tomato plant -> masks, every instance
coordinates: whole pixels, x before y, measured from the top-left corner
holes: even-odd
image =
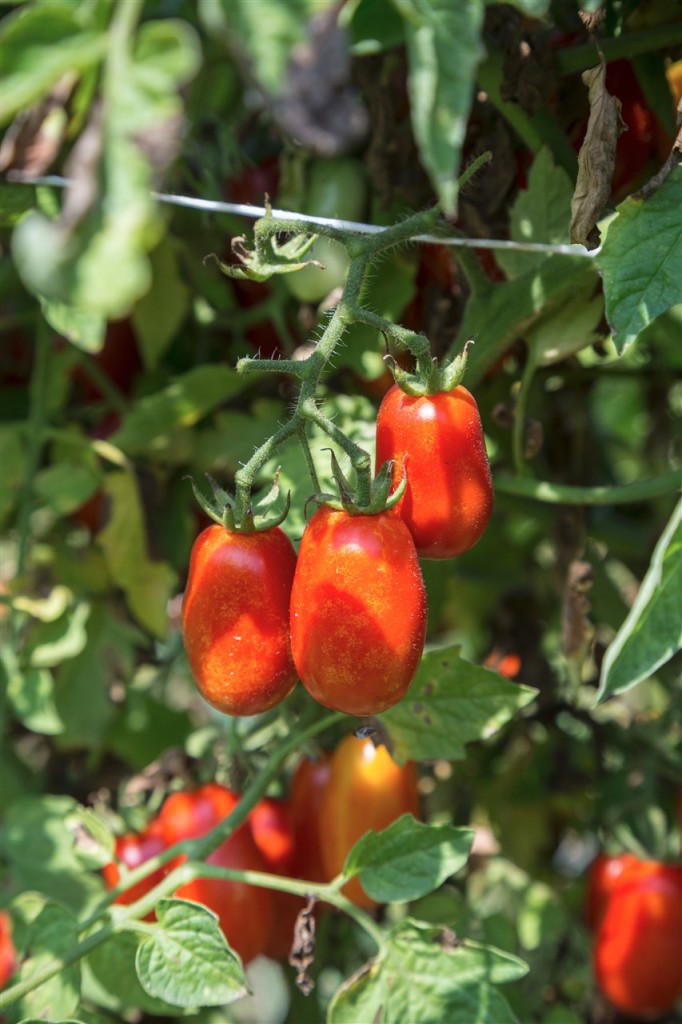
[[[214,524],[200,534],[193,545],[182,613],[182,626],[186,652],[197,685],[204,698],[217,709],[232,715],[248,715],[263,712],[281,702],[292,690],[296,681],[289,645],[289,600],[296,561],[293,545],[279,528],[247,534],[234,534]]]
[[[418,554],[424,558],[450,558],[467,550],[479,540],[488,522],[493,506],[493,485],[477,403],[465,387],[459,386],[451,391],[415,397],[406,394],[397,386],[393,386],[382,401],[377,417],[377,465],[394,459],[394,479],[399,480],[405,467],[407,474],[407,487],[397,507],[414,539]]]
[[[371,739],[360,740],[350,734],[339,745],[332,756],[330,776],[323,794],[320,819],[322,847],[325,869],[329,877],[334,877],[342,870],[346,857],[356,842],[369,830],[381,831],[406,812],[419,818],[419,802],[415,764],[409,762],[401,766],[395,763],[385,747],[375,747]],[[355,877],[344,888],[344,893],[359,906],[370,907],[376,905],[365,892],[359,880]]]
[[[682,996],[682,865],[664,864],[653,860],[627,866],[613,886],[594,935],[593,960],[595,977],[602,991],[617,1008],[636,1017],[650,1017],[668,1013]]]
[[[409,533],[397,514],[353,515],[324,506],[315,513],[304,531],[291,596],[291,642],[294,661],[304,686],[318,702],[347,714],[364,715],[375,714],[395,704],[406,692],[416,670],[422,652],[426,626],[426,596],[416,553]]]
[[[176,896],[203,904],[217,915],[222,929],[229,943],[246,963],[264,951],[269,941],[272,925],[272,901],[270,891],[241,882],[209,878],[199,878],[178,888]],[[186,839],[200,838],[222,821],[238,804],[238,797],[225,787],[215,783],[208,783],[194,791],[173,793],[165,802],[159,814],[159,827],[167,845]],[[248,823],[243,823],[207,857],[207,864],[238,870],[267,871],[267,865],[256,843]]]

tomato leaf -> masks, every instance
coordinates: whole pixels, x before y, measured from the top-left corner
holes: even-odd
[[[112,1009],[119,1010],[133,1008],[137,1011],[159,1015],[176,1015],[178,1006],[163,1001],[148,994],[139,981],[135,965],[136,956],[142,939],[130,931],[122,931],[114,935],[105,943],[95,949],[88,957],[86,962],[98,987],[104,990],[106,996],[105,1005],[113,1002]]]
[[[58,903],[47,902],[31,925],[28,940],[28,959],[24,961],[14,981],[27,981],[61,958],[78,940],[78,927],[76,919]],[[22,997],[14,1008],[15,1020],[33,1016],[43,1020],[71,1015],[77,1008],[80,1000],[81,968],[79,963],[63,966],[57,974]]]
[[[33,668],[43,668],[56,666],[64,661],[77,656],[84,648],[87,642],[87,623],[90,613],[90,605],[86,601],[73,604],[64,614],[54,621],[41,623],[32,634],[26,648],[26,652],[29,663]]]
[[[228,946],[214,914],[203,906],[179,899],[162,899],[157,906],[156,911],[159,922],[152,935],[142,940],[136,956],[136,968],[140,982],[148,994],[184,1007],[223,1005],[245,995],[247,990],[240,960]]]
[[[615,694],[621,693],[647,678],[682,648],[682,620],[680,613],[682,601],[682,502],[680,500],[655,548],[650,564],[631,609],[617,635],[606,652],[603,662],[597,700],[602,701]]]
[[[565,170],[555,164],[551,152],[547,147],[543,147],[535,158],[529,172],[527,188],[518,193],[511,210],[510,234],[513,241],[552,244],[567,243],[572,189],[570,178]],[[510,279],[542,265],[547,259],[547,254],[500,249],[495,252],[496,261]]]
[[[64,727],[55,703],[53,674],[47,669],[29,668],[22,672],[18,671],[12,672],[7,682],[7,696],[14,713],[26,728],[43,735],[57,735],[63,731]]]
[[[457,205],[457,184],[463,140],[474,91],[475,69],[483,54],[481,34],[485,9],[483,4],[453,3],[449,0],[396,0],[396,6],[403,17],[408,57],[408,84],[413,128],[422,161],[429,175],[446,214],[455,214]]]
[[[190,302],[190,292],[181,275],[178,264],[178,245],[167,237],[151,254],[152,278],[151,288],[139,301],[133,310],[132,321],[145,366],[149,369],[155,368],[179,329],[188,311]]]
[[[658,316],[682,300],[682,186],[682,165],[668,177],[658,191],[644,202],[629,197],[618,208],[618,215],[611,221],[601,252],[595,259],[603,275],[607,319],[614,332],[614,341],[621,354],[634,342],[641,331]]]
[[[466,940],[460,943],[450,931],[406,918],[394,926],[389,935],[385,952],[356,974],[337,991],[331,1002],[328,1019],[331,1024],[355,1024],[359,1021],[403,1021],[419,1019],[420,1024],[438,1024],[446,1020],[451,1024],[514,1024],[516,1019],[506,1000],[495,986],[519,979],[527,973],[527,966],[519,959],[496,949]]]
[[[175,580],[175,572],[165,563],[151,560],[148,555],[144,521],[137,483],[132,473],[122,471],[108,474],[103,488],[111,502],[111,514],[107,525],[98,535],[98,543],[104,552],[112,579],[124,592],[131,612],[142,626],[159,638],[165,635],[167,620],[167,605]]]
[[[395,759],[400,763],[409,760],[458,759],[465,757],[465,744],[494,734],[520,709],[534,699],[536,691],[509,681],[492,671],[469,663],[460,657],[460,646],[426,653],[408,693],[404,699],[380,716],[390,735]]]
[[[468,859],[474,836],[473,830],[454,828],[448,825],[425,825],[417,821],[408,813],[380,832],[370,831],[351,849],[344,867],[344,877],[360,874],[363,887],[371,898],[382,903],[418,899],[437,888],[464,865]]]

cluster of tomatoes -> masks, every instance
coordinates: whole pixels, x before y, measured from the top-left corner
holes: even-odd
[[[587,920],[593,935],[593,967],[595,979],[603,993],[619,1010],[636,1017],[658,1017],[670,1011],[682,997],[682,864],[665,863],[657,860],[641,860],[627,852],[618,856],[598,855],[591,868],[588,891]]]
[[[328,882],[341,871],[349,850],[366,831],[384,829],[404,813],[419,814],[416,770],[413,762],[398,767],[384,747],[375,748],[371,740],[359,740],[350,734],[332,753],[323,755],[316,761],[301,759],[292,777],[288,800],[262,798],[243,823],[208,857],[207,862],[221,867],[270,873],[315,882]],[[280,960],[288,955],[297,916],[306,904],[300,896],[234,881],[203,877],[178,888],[176,896],[203,904],[215,913],[228,942],[246,963],[261,953]],[[230,789],[212,782],[195,790],[171,794],[143,834],[129,834],[116,840],[116,861],[104,867],[104,881],[110,889],[120,882],[120,864],[130,871],[182,839],[201,838],[230,814],[240,799]],[[180,860],[173,860],[118,897],[116,903],[132,904],[153,888]],[[350,880],[343,893],[356,904],[367,908],[375,906],[357,879]]]
[[[462,386],[422,396],[407,395],[395,384],[383,398],[377,417],[377,465],[392,461],[395,485],[406,475],[406,489],[394,507],[371,513],[322,505],[307,524],[297,557],[290,539],[277,527],[249,533],[231,532],[217,524],[201,532],[193,547],[182,615],[184,642],[191,670],[204,699],[222,712],[238,716],[261,713],[283,701],[299,679],[317,702],[344,713],[363,716],[383,712],[404,697],[418,667],[425,639],[427,606],[419,558],[449,559],[469,549],[482,535],[492,510],[493,488],[478,408],[472,395]]]

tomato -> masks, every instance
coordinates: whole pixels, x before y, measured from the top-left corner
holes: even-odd
[[[254,840],[263,857],[269,872],[280,875],[287,875],[292,868],[295,849],[295,842],[291,810],[286,802],[264,797],[251,812],[248,819]]]
[[[593,967],[596,980],[604,995],[621,1011],[641,1017],[658,1016],[670,1011],[682,996],[682,864],[674,865],[651,861],[643,861],[626,869],[612,889],[595,933],[593,951]]]
[[[344,157],[336,159],[315,161],[309,172],[307,193],[302,204],[297,196],[282,197],[282,204],[295,207],[292,211],[328,218],[358,220],[364,214],[367,191],[367,185],[363,165],[351,158]],[[328,238],[320,238],[304,258],[318,260],[325,269],[311,266],[296,272],[284,275],[283,280],[290,293],[300,301],[318,302],[325,298],[332,290],[344,282],[349,262],[345,249],[340,243]]]
[[[301,681],[315,699],[326,706],[352,715],[373,715],[385,710],[399,701],[406,692],[419,664],[426,630],[426,594],[414,545],[405,525],[393,511],[369,515],[353,515],[324,506],[317,511],[304,531],[291,596],[291,639],[293,656]]]
[[[316,882],[325,882],[331,879],[325,871],[319,820],[325,791],[331,774],[331,757],[325,754],[314,761],[305,758],[301,760],[292,778],[290,793],[290,802],[295,844],[295,863],[297,877]]]
[[[636,868],[641,862],[631,854],[622,854],[615,857],[600,853],[591,864],[589,871],[586,906],[586,917],[588,926],[592,931],[597,926],[610,897],[622,879],[625,872]]]
[[[18,969],[18,959],[12,936],[12,925],[9,913],[5,911],[0,911],[0,989],[3,988]]]
[[[218,710],[231,715],[251,715],[263,712],[281,702],[292,690],[296,681],[289,640],[289,601],[296,562],[296,556],[291,542],[279,528],[248,534],[235,534],[213,524],[198,536],[192,548],[188,579],[182,610],[182,629],[189,664],[202,696]]]
[[[217,914],[221,928],[229,944],[241,957],[245,963],[264,952],[270,936],[273,912],[271,894],[268,890],[241,882],[201,878],[180,887],[175,896],[200,903]],[[159,815],[162,834],[169,845],[182,839],[199,838],[207,833],[229,814],[237,804],[239,798],[225,787],[213,783],[202,786],[197,791],[172,794],[165,802]],[[242,823],[207,859],[207,863],[239,870],[267,871],[267,866],[254,840],[248,823]]]
[[[494,648],[486,657],[483,663],[485,667],[492,669],[504,677],[510,679],[514,679],[519,673],[521,669],[521,659],[519,655],[514,653],[504,653]]]
[[[350,734],[339,745],[333,755],[329,780],[324,791],[321,814],[321,840],[325,869],[331,879],[342,870],[348,854],[357,841],[369,830],[383,830],[406,812],[419,817],[419,805],[416,769],[412,761],[400,766],[395,763],[384,746],[376,748],[370,739],[360,740]],[[354,878],[344,888],[344,894],[359,906],[370,907],[377,905],[366,894],[358,878]]]
[[[396,507],[410,530],[420,557],[436,559],[450,558],[471,548],[483,534],[493,507],[493,485],[478,408],[472,395],[462,386],[429,396],[413,397],[406,394],[396,384],[385,396],[378,410],[376,458],[377,466],[394,459],[394,481],[400,481],[405,466],[408,478],[405,493]]]
[[[158,821],[153,821],[142,834],[131,833],[116,839],[115,852],[116,857],[128,870],[132,870],[164,851],[167,846],[162,834]],[[117,897],[115,903],[128,905],[134,903],[157,885],[170,870],[169,865],[165,865]],[[111,862],[101,869],[107,888],[112,889],[121,881],[121,874],[117,862]],[[155,916],[152,911],[144,920],[154,920]]]

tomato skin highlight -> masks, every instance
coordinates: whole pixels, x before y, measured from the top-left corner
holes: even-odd
[[[643,861],[626,869],[615,886],[605,907],[596,931],[593,950],[593,967],[596,980],[604,995],[620,1010],[633,1016],[652,1017],[667,1013],[682,997],[682,865],[665,864],[654,861]]]
[[[385,710],[399,701],[408,689],[420,661],[426,629],[426,593],[414,545],[405,524],[393,511],[371,515],[352,515],[323,505],[310,520],[302,538],[291,596],[291,636],[293,659],[304,687],[320,704],[351,715],[371,715]]]
[[[396,507],[411,532],[419,557],[431,559],[445,559],[461,554],[473,546],[483,534],[493,508],[493,485],[478,408],[472,395],[463,386],[429,396],[411,397],[395,385],[384,397],[377,415],[376,467],[394,459],[394,483],[399,483],[405,465],[408,477],[406,491]]]
[[[416,768],[412,761],[400,766],[395,763],[385,747],[375,748],[371,739],[359,740],[350,734],[338,746],[332,758],[330,777],[323,796],[321,815],[321,840],[325,871],[331,880],[342,870],[347,855],[358,840],[370,829],[377,831],[383,830],[406,812],[420,818]],[[378,905],[365,892],[357,876],[343,888],[344,894],[358,906],[369,908]]]
[[[292,690],[296,681],[289,640],[289,600],[297,557],[290,541],[279,528],[247,534],[234,534],[217,525],[211,525],[198,536],[193,546],[182,612],[182,629],[188,660],[198,688],[205,700],[220,711],[233,715],[252,715],[266,711],[281,702]]]
[[[202,904],[217,914],[221,928],[228,942],[245,963],[264,952],[269,941],[272,924],[272,898],[269,890],[242,882],[203,878],[199,878],[177,889],[175,896]],[[232,812],[239,798],[225,787],[215,783],[209,783],[192,792],[175,793],[168,797],[159,813],[161,831],[168,845],[183,839],[201,838]],[[238,827],[207,859],[207,863],[240,870],[267,871],[267,865],[254,841],[248,821]]]

